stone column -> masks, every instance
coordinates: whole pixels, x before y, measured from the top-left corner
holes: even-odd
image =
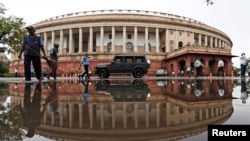
[[[59,109],[60,117],[59,115],[60,119],[59,118],[60,122],[60,127],[63,127],[63,119],[64,113],[63,115],[64,111],[64,103],[63,102],[59,102]]]
[[[112,26],[112,43],[111,52],[115,52],[115,28],[116,27]]]
[[[69,114],[68,112],[69,116],[69,128],[72,128],[73,126],[73,120],[74,118],[73,117],[74,113],[73,115],[74,107],[72,103],[68,103],[69,107]]]
[[[64,35],[62,28],[60,31],[60,43],[59,54],[62,54],[63,52],[64,47],[63,38],[63,33]]]
[[[82,129],[83,127],[83,104],[82,103],[78,103],[79,109],[79,128]]]
[[[51,125],[54,126],[55,124],[55,115],[53,111],[51,114]],[[51,103],[48,104],[51,105]]]
[[[148,27],[145,27],[145,52],[148,53],[149,52],[148,39]]]
[[[127,27],[123,26],[123,45],[122,52],[125,53],[126,53],[126,37],[127,39],[126,32],[126,28]]]
[[[104,105],[102,102],[100,105],[100,119],[101,125],[101,129],[104,129],[104,120],[105,122],[104,113]]]
[[[104,28],[105,27],[101,26],[100,37],[100,52],[103,53],[104,51]]]
[[[187,31],[185,31],[183,32],[184,36],[184,41],[183,45],[184,47],[187,46],[187,33],[188,35]]]
[[[123,128],[126,129],[127,129],[127,103],[123,103]]]
[[[137,31],[137,27],[135,25],[134,30],[134,42],[133,49],[136,54],[138,52],[138,48],[137,44],[138,40],[137,42],[138,38]]]
[[[69,30],[69,53],[73,53],[73,31],[71,27]]]
[[[202,121],[203,116],[202,111],[202,110],[201,108],[198,112],[200,113],[198,113],[199,117],[199,121]]]
[[[168,52],[170,52],[170,47],[168,46],[169,44],[168,33],[168,29],[165,29],[165,50],[166,54]]]
[[[93,52],[93,27],[90,27],[89,30],[90,30],[89,33],[89,43],[88,52]]]
[[[43,115],[43,123],[46,124],[47,122],[47,110],[45,108],[45,111]],[[47,108],[47,107],[46,106],[46,108]]]
[[[221,42],[220,38],[219,40],[218,38],[218,47],[222,48],[220,47],[222,47]]]
[[[139,114],[138,109],[138,105],[136,102],[134,105],[134,118],[135,122],[134,120],[135,128],[136,129],[138,129],[139,120],[138,122],[139,119],[138,118],[138,112]]]
[[[214,37],[210,36],[210,47],[213,48],[213,38]]]
[[[217,40],[219,39],[215,38],[215,47],[218,47]]]
[[[206,48],[208,44],[207,41],[208,36],[206,34],[205,36],[205,43],[204,45]]]
[[[90,129],[93,129],[93,123],[94,125],[93,121],[94,122],[93,118],[94,120],[93,111],[93,104],[91,104],[93,103],[89,104],[88,109],[89,107],[89,117],[90,125]]]
[[[198,46],[201,46],[201,35],[202,34],[198,33]]]
[[[160,104],[158,101],[156,104],[156,125],[159,129],[160,125],[160,116],[161,112],[160,108]]]
[[[175,31],[175,37],[174,42],[175,40],[174,45],[175,43],[174,49],[178,49],[178,40],[177,33],[178,33],[176,29]]]
[[[83,39],[82,32],[82,27],[79,27],[79,48],[78,53],[81,53],[82,51],[82,43]]]
[[[146,112],[145,110],[146,114],[145,115],[146,121],[146,127],[148,130],[149,126],[149,115],[150,105],[151,104],[147,103],[145,105],[146,107],[145,108]]]
[[[53,48],[55,41],[55,31],[51,31],[51,47],[49,48]]]
[[[47,37],[48,39],[47,35],[47,32],[44,32],[44,47],[46,54],[47,52],[48,48]]]
[[[115,129],[115,122],[116,124],[115,120],[116,122],[115,117],[115,104],[112,103],[111,107],[112,109],[112,129]]]
[[[155,30],[156,34],[156,53],[159,53],[159,28],[156,28],[156,32]]]

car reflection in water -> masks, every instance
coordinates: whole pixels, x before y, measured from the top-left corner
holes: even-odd
[[[239,113],[245,107],[240,107],[240,110],[233,106],[233,87],[240,87],[240,82],[235,84],[230,80],[206,80],[192,79],[174,80],[166,79],[166,86],[157,86],[156,80],[142,80],[144,79],[124,80],[119,80],[104,80],[98,81],[92,80],[89,86],[89,98],[87,103],[82,98],[82,91],[86,86],[77,81],[69,80],[59,81],[54,87],[56,93],[53,95],[53,87],[45,85],[42,88],[41,104],[44,105],[51,96],[55,97],[56,103],[56,112],[50,108],[53,102],[51,101],[46,105],[46,109],[44,113],[43,120],[40,126],[36,128],[36,133],[38,137],[45,137],[49,139],[60,140],[68,140],[111,141],[123,141],[170,140],[177,140],[186,138],[192,141],[192,137],[199,137],[199,140],[206,140],[207,136],[200,136],[200,133],[206,133],[208,124],[236,124],[239,122],[244,122],[244,124],[249,124],[249,119],[232,122],[231,117],[239,115],[233,112]],[[21,105],[23,108],[23,102],[24,84],[19,84],[17,88],[14,84],[9,84],[8,89],[11,105]],[[11,118],[5,120],[12,124],[18,124]],[[19,127],[15,130],[23,130],[19,124],[13,127]],[[240,94],[240,89],[235,89],[236,93]],[[14,119],[21,121],[16,114]],[[234,103],[238,101],[242,104],[240,99],[235,99]],[[19,112],[11,111],[11,113],[20,114]],[[194,92],[198,90],[203,93]],[[247,101],[244,105],[249,104]],[[244,117],[250,116],[246,114]],[[246,106],[246,109],[250,106]]]
[[[150,90],[148,87],[148,86],[143,80],[139,79],[135,79],[133,80],[121,80],[118,82],[112,82],[109,80],[99,80],[98,82],[95,86],[95,91],[98,93],[103,93],[112,95],[113,99],[117,102],[134,102],[145,101],[146,99],[150,94]]]

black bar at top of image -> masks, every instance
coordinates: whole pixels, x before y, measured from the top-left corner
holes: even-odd
[[[208,141],[213,141],[217,139],[243,139],[240,141],[250,140],[250,125],[208,125]]]

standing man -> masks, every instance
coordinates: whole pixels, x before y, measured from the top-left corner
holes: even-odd
[[[15,77],[18,77],[18,68],[15,68]]]
[[[241,77],[245,77],[246,69],[247,62],[247,58],[245,57],[245,53],[241,53],[240,61],[241,75],[240,73]]]
[[[55,43],[54,42],[54,47],[50,49],[50,59],[54,61],[55,63],[54,62],[52,66],[52,63],[49,68],[49,71],[47,75],[47,77],[49,80],[51,75],[52,75],[55,81],[56,79],[57,73],[56,75],[57,70],[58,58],[57,51],[58,53],[59,44]]]
[[[31,26],[26,27],[26,28],[29,34],[29,35],[23,37],[22,42],[22,48],[18,56],[19,59],[21,59],[21,56],[24,51],[24,70],[25,80],[27,81],[31,81],[31,71],[30,73],[31,67],[31,61],[36,75],[36,77],[40,82],[41,78],[41,57],[40,52],[41,50],[45,58],[46,56],[44,48],[44,43],[41,37],[37,36],[35,33],[35,28],[32,26]]]
[[[224,62],[220,57],[220,61],[219,59],[218,65],[217,76],[219,76],[219,73],[222,72],[222,76],[224,77]]]
[[[186,70],[186,74],[187,74],[189,78],[191,74],[191,68],[188,66]]]
[[[201,76],[202,76],[202,67],[204,66],[200,60],[200,58],[197,58],[197,59],[194,64],[194,65],[196,69],[196,77]]]
[[[90,56],[89,58],[88,53],[85,53],[85,55],[82,60],[79,68],[80,69],[82,65],[83,65],[83,66],[85,70],[86,71],[82,74],[82,78],[84,75],[87,75],[87,78],[90,79],[89,70],[90,64],[89,60]]]

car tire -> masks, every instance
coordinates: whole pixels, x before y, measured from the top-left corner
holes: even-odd
[[[133,87],[136,89],[140,89],[144,87],[144,84],[142,80],[134,80],[133,83]]]
[[[108,78],[109,76],[108,71],[105,69],[100,69],[98,72],[99,79],[100,78]]]
[[[98,88],[102,90],[106,90],[110,84],[110,81],[106,80],[102,80],[98,81]]]
[[[136,68],[133,72],[133,76],[136,78],[142,78],[143,76],[143,71],[142,70],[137,68],[137,70]]]

